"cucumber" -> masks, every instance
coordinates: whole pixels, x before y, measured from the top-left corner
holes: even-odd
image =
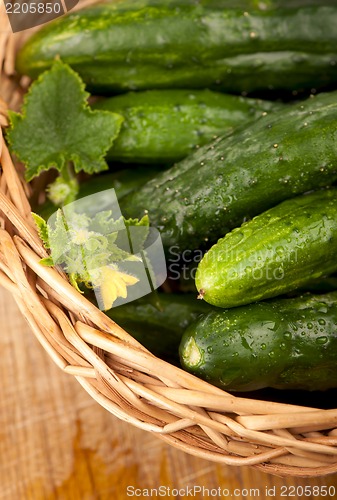
[[[263,3],[256,1],[239,2],[233,9],[234,2],[179,0],[168,1],[149,0],[145,1],[116,2],[100,5],[70,14],[52,22],[31,37],[19,52],[17,58],[17,70],[34,78],[49,67],[57,55],[79,73],[91,92],[108,93],[157,88],[209,88],[238,93],[269,89],[280,89],[292,91],[322,87],[337,82],[336,48],[337,34],[335,27],[337,23],[337,6],[328,2],[314,3],[293,8],[293,1],[285,2],[286,8],[278,2],[265,2],[273,8],[264,10]]]
[[[143,168],[121,170],[117,172],[94,176],[80,183],[79,187],[79,191],[76,198],[79,199],[110,189],[115,189],[116,195],[118,200],[147,182],[150,178],[154,177],[158,170],[153,167],[141,167]],[[33,207],[33,211],[37,213],[46,220],[58,209],[48,198],[43,204]],[[102,194],[100,200],[100,205],[96,210],[107,210],[111,208],[111,196]]]
[[[337,387],[337,291],[324,295],[309,295],[288,299],[276,299],[272,301],[256,303],[234,309],[210,312],[200,318],[188,328],[184,334],[179,348],[182,367],[188,371],[224,389],[232,391],[252,391],[268,387],[280,389],[322,390]]]
[[[209,143],[217,136],[231,133],[236,126],[258,118],[264,113],[284,107],[277,103],[223,94],[206,89],[193,91],[173,89],[169,90],[155,90],[140,92],[131,92],[123,95],[101,100],[93,105],[94,109],[108,110],[119,114],[124,117],[121,131],[107,155],[107,160],[115,160],[128,163],[173,163],[184,158],[199,146]]]
[[[319,278],[337,271],[337,187],[329,190],[322,190],[287,200],[250,220],[221,239],[206,253],[198,265],[195,282],[201,298],[216,306],[223,307],[234,307],[284,294],[304,286]]]
[[[178,351],[180,341],[184,332],[189,325],[198,318],[200,314],[208,312],[214,308],[207,304],[196,300],[195,294],[169,294],[159,293],[156,300],[157,304],[153,302],[152,298],[148,296],[138,300],[112,309],[105,313],[134,337],[156,356],[178,364],[179,360]]]
[[[232,135],[217,139],[209,145],[205,146],[164,172],[160,173],[134,193],[125,197],[122,202],[122,211],[129,216],[138,217],[148,211],[151,222],[161,231],[163,242],[167,249],[177,245],[181,251],[198,248],[212,243],[245,220],[250,218],[286,199],[313,189],[331,184],[337,180],[337,152],[335,142],[337,127],[337,91],[311,98],[267,115],[247,126],[240,126]]]

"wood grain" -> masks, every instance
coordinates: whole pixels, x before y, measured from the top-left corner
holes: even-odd
[[[54,365],[52,361],[34,337],[9,293],[0,288],[0,346],[1,350],[0,373],[0,500],[38,500],[43,499],[88,500],[105,499],[123,500],[130,498],[134,488],[145,489],[138,498],[146,498],[149,489],[163,487],[174,489],[184,489],[179,496],[175,490],[171,496],[175,498],[224,498],[230,494],[236,498],[280,498],[281,487],[310,486],[311,495],[304,498],[324,498],[314,493],[313,486],[337,487],[337,474],[314,479],[282,478],[271,476],[247,467],[239,468],[219,465],[186,454],[165,444],[157,437],[133,427],[115,418],[90,398],[73,377],[65,374]],[[196,486],[207,489],[203,492],[187,497],[188,489]],[[218,488],[225,490],[222,497],[213,495]],[[299,489],[294,498],[304,497]]]

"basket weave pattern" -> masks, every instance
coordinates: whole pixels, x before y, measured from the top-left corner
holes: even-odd
[[[276,475],[311,476],[326,475],[337,471],[337,410],[323,410],[233,396],[155,357],[72,287],[65,276],[55,269],[42,266],[39,262],[46,254],[33,223],[29,201],[32,189],[24,183],[18,167],[11,158],[3,136],[3,130],[7,124],[7,109],[17,109],[22,99],[23,89],[27,83],[24,79],[18,84],[14,70],[15,51],[27,34],[10,34],[9,26],[0,32],[0,65],[2,73],[0,84],[0,122],[1,126],[0,149],[0,284],[10,291],[36,337],[55,363],[65,372],[75,377],[92,398],[117,417],[147,431],[153,432],[170,444],[196,456],[230,465],[249,465]],[[8,23],[2,4],[0,8],[0,28],[6,27]]]

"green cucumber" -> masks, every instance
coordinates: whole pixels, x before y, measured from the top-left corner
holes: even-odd
[[[234,309],[211,312],[201,317],[186,330],[180,345],[180,356],[182,367],[188,371],[224,389],[232,391],[252,391],[268,387],[280,389],[322,390],[337,387],[337,291],[329,294],[314,296],[309,295],[288,299],[280,299],[252,304]]]
[[[264,2],[252,1],[240,2],[233,9],[233,2],[178,0],[168,1],[148,0],[143,1],[116,2],[96,6],[72,13],[48,24],[31,37],[19,52],[17,58],[17,68],[20,73],[34,77],[49,68],[56,56],[71,65],[87,84],[91,92],[120,92],[156,88],[211,88],[238,93],[269,89],[283,89],[292,91],[322,87],[337,81],[336,49],[337,35],[335,27],[337,23],[337,7],[329,2],[314,3],[293,8],[293,2],[289,1],[275,8],[275,2],[266,2],[266,6],[271,5],[271,9],[263,9]]]
[[[221,239],[204,255],[198,266],[195,280],[200,296],[209,303],[221,307],[234,307],[284,294],[302,287],[316,279],[332,273],[337,270],[337,187],[329,190],[322,190],[287,200],[250,220]]]
[[[173,163],[184,158],[199,146],[209,143],[217,136],[231,133],[235,127],[260,117],[264,113],[274,109],[278,109],[283,106],[277,103],[223,94],[206,89],[197,91],[172,89],[155,91],[133,92],[99,101],[93,105],[94,109],[108,110],[122,115],[124,119],[120,133],[107,155],[107,159],[129,163]]]
[[[179,360],[178,353],[179,344],[186,328],[202,314],[214,309],[213,307],[207,304],[196,300],[195,294],[171,294],[158,293],[155,304],[149,296],[112,309],[105,313],[134,337],[150,351],[158,357],[168,360],[177,364]]]
[[[148,211],[151,222],[161,231],[164,244],[167,248],[178,245],[180,250],[197,248],[212,243],[245,220],[250,218],[286,199],[307,191],[332,184],[337,178],[337,153],[336,144],[337,122],[337,91],[317,96],[267,115],[247,126],[240,126],[232,135],[215,140],[164,172],[160,173],[134,193],[125,197],[122,203],[122,211],[129,216],[138,217]]]

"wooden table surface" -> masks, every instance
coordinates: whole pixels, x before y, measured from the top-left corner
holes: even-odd
[[[238,468],[220,465],[188,455],[166,444],[156,437],[121,421],[110,414],[89,397],[77,381],[57,368],[34,337],[9,293],[0,288],[0,346],[1,350],[0,375],[0,500],[43,499],[90,500],[98,499],[121,500],[129,498],[148,498],[153,487],[152,497],[191,498],[281,498],[281,494],[294,498],[334,498],[330,495],[324,496],[325,487],[331,494],[337,486],[337,474],[314,479],[282,478],[271,476],[247,467]],[[306,490],[300,488],[296,486],[307,486]]]

